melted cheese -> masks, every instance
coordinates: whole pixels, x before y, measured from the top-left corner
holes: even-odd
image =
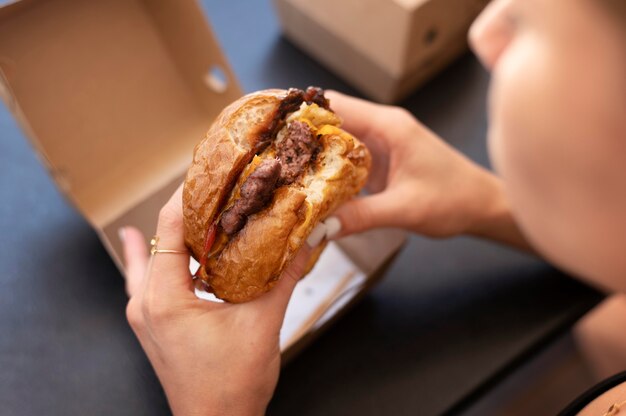
[[[276,157],[276,150],[275,143],[282,141],[286,133],[288,124],[294,121],[300,121],[307,124],[315,136],[331,134],[344,136],[344,132],[339,127],[341,124],[341,120],[335,113],[320,107],[314,103],[310,104],[302,103],[299,109],[286,117],[286,124],[278,133],[271,146],[259,155],[255,155],[249,164],[245,167],[236,184],[222,212],[231,207],[240,196],[240,191],[241,187],[245,181],[265,159]],[[222,251],[231,238],[219,229],[218,230],[215,241],[210,251],[208,257],[212,257]],[[312,207],[311,203],[307,203],[307,218],[311,218],[311,213]],[[219,223],[221,215],[215,220]],[[307,187],[312,184],[306,184]]]
[[[289,115],[286,119],[287,123],[289,123],[295,120],[306,122],[311,127],[316,130],[325,125],[340,126],[341,124],[341,120],[335,113],[320,107],[316,103],[309,104],[303,103],[299,109]]]

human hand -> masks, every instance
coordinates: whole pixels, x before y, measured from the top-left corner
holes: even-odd
[[[514,244],[519,243],[517,235],[510,240],[489,234],[495,223],[507,222],[515,229],[501,182],[497,177],[468,159],[446,143],[402,108],[376,104],[332,91],[327,91],[331,106],[344,121],[343,128],[352,133],[367,145],[372,155],[372,169],[368,185],[369,195],[349,201],[337,210],[334,215],[339,219],[341,230],[336,236],[341,236],[377,227],[400,227],[431,237],[446,237],[466,233],[496,238]]]
[[[177,415],[250,415],[263,414],[277,383],[280,366],[279,335],[286,309],[293,290],[303,271],[310,252],[308,245],[304,247],[273,289],[259,298],[248,303],[236,304],[210,302],[196,298],[187,254],[159,253],[149,259],[143,235],[136,228],[126,227],[122,231],[127,270],[127,288],[130,298],[127,309],[127,318],[154,368],[164,389],[173,413]],[[161,211],[157,229],[160,249],[184,250],[181,186]]]

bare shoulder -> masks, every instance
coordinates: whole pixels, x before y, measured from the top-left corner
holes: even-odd
[[[579,414],[579,416],[611,416],[619,414],[623,412],[626,414],[626,382],[623,382],[599,396],[586,406]],[[614,410],[613,412],[609,411],[612,406],[619,408]]]

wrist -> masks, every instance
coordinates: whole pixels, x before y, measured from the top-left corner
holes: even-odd
[[[261,405],[257,404],[245,403],[238,402],[224,403],[220,403],[198,404],[192,403],[181,405],[175,405],[171,402],[170,405],[173,415],[178,416],[259,416],[265,414],[266,404]]]
[[[194,397],[180,397],[176,398],[172,395],[168,394],[168,399],[172,412],[176,416],[255,416],[264,415],[269,400],[264,400],[252,399],[243,395],[236,396],[225,393],[218,396],[207,391],[207,394],[198,394]]]
[[[466,232],[471,235],[489,238],[493,232],[505,223],[513,222],[510,206],[504,192],[504,188],[501,180],[491,173],[486,172],[482,172],[481,184],[478,189],[481,189],[475,196],[476,203],[469,206],[473,206],[473,215],[471,215],[472,220],[470,223]]]

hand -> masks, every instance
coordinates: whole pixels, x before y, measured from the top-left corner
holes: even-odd
[[[310,250],[306,245],[272,290],[254,301],[242,304],[215,303],[199,299],[194,295],[194,287],[189,269],[189,254],[158,253],[153,257],[151,267],[143,235],[137,229],[127,227],[122,230],[127,269],[127,288],[130,298],[127,309],[127,317],[162,384],[173,412],[177,415],[244,415],[263,414],[277,383],[280,365],[279,333],[291,294],[304,269]],[[161,211],[157,229],[160,249],[184,250],[181,186]]]
[[[331,106],[344,121],[343,127],[364,142],[372,152],[372,168],[367,188],[371,195],[352,200],[340,207],[334,215],[339,219],[341,230],[333,236],[338,237],[377,227],[399,227],[431,237],[447,237],[465,233],[495,239],[528,250],[529,246],[514,222],[500,179],[467,158],[447,144],[402,108],[376,104],[332,91],[327,91]]]

